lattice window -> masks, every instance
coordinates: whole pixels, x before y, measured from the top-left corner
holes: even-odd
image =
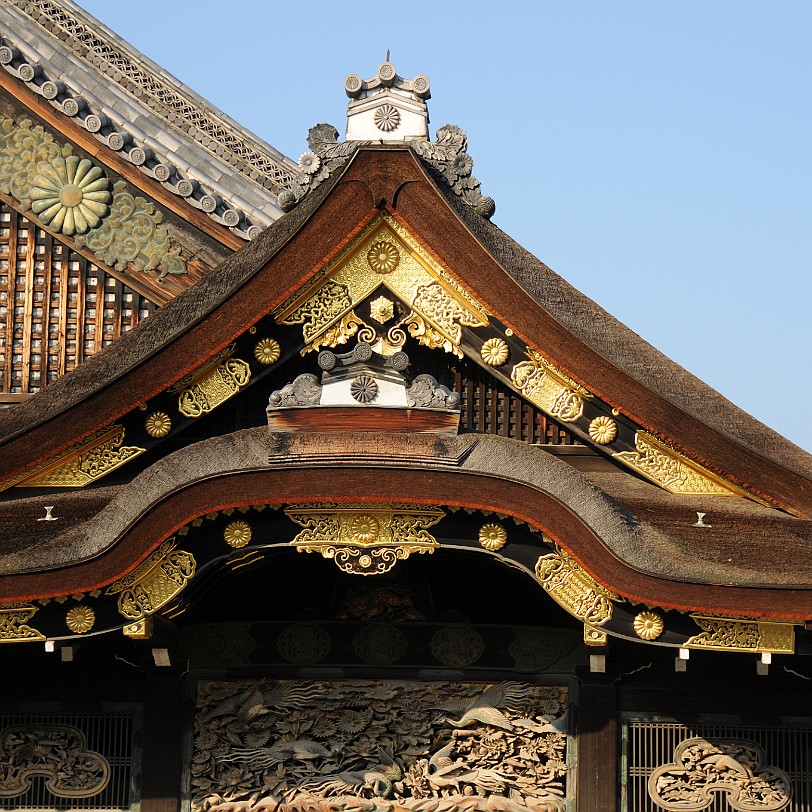
[[[3,203],[0,207],[0,367],[2,374],[0,393],[32,393],[76,366],[130,329],[156,309],[156,305],[47,233]]]
[[[711,812],[733,812],[737,810],[784,810],[788,812],[812,812],[812,719],[786,719],[784,724],[772,726],[717,723],[686,724],[650,717],[646,719],[636,717],[627,721],[624,727],[623,756],[625,764],[622,792],[622,812],[660,812],[664,810],[701,809]]]
[[[136,809],[139,798],[137,779],[140,773],[140,749],[135,745],[140,735],[139,719],[134,708],[111,712],[10,712],[0,714],[0,809],[31,810],[46,812],[68,809],[99,810],[105,812]]]

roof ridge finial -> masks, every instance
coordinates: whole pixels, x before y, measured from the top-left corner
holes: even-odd
[[[346,140],[353,141],[389,142],[396,141],[428,141],[428,113],[426,101],[430,96],[429,79],[420,73],[410,81],[399,76],[390,60],[391,51],[387,48],[386,59],[378,68],[376,75],[364,81],[358,74],[350,74],[345,79],[345,90],[349,98]]]

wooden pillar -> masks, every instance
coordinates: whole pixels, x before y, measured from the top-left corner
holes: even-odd
[[[619,748],[618,737],[618,693],[614,682],[618,676],[611,674],[593,674],[585,669],[578,669],[577,675],[581,683],[578,694],[578,708],[576,720],[577,756],[576,809],[592,812],[614,812],[618,807],[619,788],[618,777]]]
[[[179,812],[181,796],[183,732],[183,698],[182,681],[174,674],[169,678],[151,678],[146,685],[144,713],[141,802],[141,812]]]

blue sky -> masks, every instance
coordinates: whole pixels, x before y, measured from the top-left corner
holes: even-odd
[[[812,307],[812,3],[799,0],[632,0],[504,2],[497,12],[493,3],[279,3],[256,0],[141,0],[137,8],[110,0],[79,0],[82,6],[153,60],[253,132],[295,160],[305,150],[308,127],[325,120],[344,130],[346,103],[342,79],[349,72],[372,77],[389,48],[400,75],[426,74],[432,82],[431,133],[447,122],[464,127],[482,191],[497,200],[495,223],[640,335],[751,414],[812,452],[812,365],[810,357]]]

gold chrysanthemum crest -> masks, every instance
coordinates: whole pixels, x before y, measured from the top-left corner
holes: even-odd
[[[610,443],[617,437],[617,424],[613,419],[607,416],[600,416],[593,419],[590,423],[588,431],[591,439],[595,442],[602,445]]]
[[[243,521],[235,521],[228,524],[224,531],[224,538],[227,544],[234,548],[240,548],[245,546],[251,541],[252,535],[252,530],[249,524]]]
[[[147,418],[145,422],[145,429],[149,436],[156,438],[162,438],[168,435],[171,429],[171,419],[165,412],[153,412]]]
[[[484,362],[489,365],[494,367],[503,365],[508,359],[510,354],[508,345],[505,341],[499,338],[491,338],[484,342],[480,350],[480,354]]]
[[[351,523],[350,530],[353,539],[363,544],[369,544],[374,542],[379,538],[380,532],[380,522],[375,516],[368,514],[361,514],[353,518]]]
[[[80,159],[73,155],[66,157],[54,157],[49,164],[41,164],[40,173],[34,179],[30,194],[32,211],[38,215],[41,221],[56,231],[68,235],[83,234],[96,227],[109,212],[108,205],[112,198],[109,182],[100,168],[94,165],[87,159]]]
[[[633,627],[635,632],[641,639],[648,640],[654,640],[660,636],[664,629],[664,623],[663,619],[658,613],[651,611],[644,611],[637,614],[633,622]]]
[[[481,546],[490,551],[495,551],[500,549],[507,543],[507,532],[504,527],[496,523],[487,523],[481,527],[479,534],[479,542]]]
[[[256,345],[254,349],[254,355],[257,360],[264,365],[272,365],[281,357],[281,348],[279,342],[272,338],[267,337],[260,340]]]
[[[67,626],[73,633],[82,634],[87,632],[93,627],[95,620],[95,615],[94,611],[91,607],[84,605],[76,605],[67,611],[65,621]]]
[[[367,252],[367,260],[371,268],[375,273],[382,274],[386,274],[390,273],[396,269],[399,263],[400,255],[396,246],[391,243],[381,240],[374,243]]]

